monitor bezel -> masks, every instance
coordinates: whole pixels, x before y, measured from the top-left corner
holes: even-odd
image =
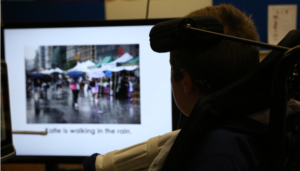
[[[5,61],[4,41],[5,43],[4,30],[7,29],[34,28],[57,28],[80,27],[90,27],[113,26],[135,26],[152,25],[169,20],[175,18],[168,18],[164,19],[147,19],[125,20],[112,20],[78,21],[70,21],[48,22],[28,22],[4,23],[1,27],[1,51],[2,57]],[[87,156],[20,156],[17,155],[6,163],[50,163],[48,164],[55,163],[77,164],[82,163]],[[182,115],[177,107],[172,94],[172,130],[176,130],[181,127],[185,123],[186,117]]]
[[[124,26],[145,25],[154,25],[158,23],[170,20],[176,18],[169,18],[165,19],[149,19],[123,20],[96,20],[76,21],[63,21],[43,22],[14,22],[4,23],[1,27],[5,29],[20,28],[52,28],[73,27],[86,27],[113,26]]]
[[[6,137],[5,140],[1,141],[1,163],[2,163],[15,156],[16,152],[14,146],[13,147],[12,133],[11,116],[10,111],[10,107],[9,88],[8,82],[7,67],[6,62],[1,59],[1,106],[1,119],[3,119],[4,119],[5,128],[4,132]],[[3,113],[3,118],[2,117],[2,111]]]

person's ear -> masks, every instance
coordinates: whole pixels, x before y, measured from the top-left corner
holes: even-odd
[[[190,74],[184,69],[181,69],[181,72],[183,76],[182,84],[183,86],[183,90],[185,95],[191,95],[189,94],[193,93],[194,85],[191,78]]]

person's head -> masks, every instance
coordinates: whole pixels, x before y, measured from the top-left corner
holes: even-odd
[[[259,51],[258,47],[246,44],[228,40],[223,40],[212,48],[203,50],[201,47],[197,48],[189,48],[181,50],[172,51],[170,56],[171,74],[171,79],[174,97],[177,104],[181,111],[187,115],[189,115],[197,100],[203,96],[206,96],[221,89],[240,78],[255,67],[259,62]],[[259,36],[253,23],[252,19],[231,5],[220,5],[216,6],[211,6],[193,12],[185,17],[202,16],[213,16],[219,19],[223,26],[225,34],[257,41],[259,40]]]

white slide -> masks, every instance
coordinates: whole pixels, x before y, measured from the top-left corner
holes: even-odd
[[[47,136],[36,135],[23,135],[19,134],[13,135],[13,140],[18,156],[88,156],[96,152],[102,154],[127,147],[147,140],[152,137],[172,131],[172,109],[170,76],[169,53],[156,53],[150,49],[149,35],[152,25],[144,26],[127,26],[59,28],[36,28],[4,29],[4,38],[5,58],[8,68],[12,126],[13,131],[48,131]],[[78,96],[78,101],[76,105],[77,111],[72,108],[73,92],[66,84],[62,79],[62,88],[52,83],[46,91],[47,98],[43,93],[43,88],[39,89],[40,96],[33,100],[31,96],[25,93],[34,93],[36,89],[27,87],[34,85],[33,81],[28,83],[27,76],[33,73],[32,69],[28,69],[29,65],[41,64],[42,54],[40,47],[73,46],[108,46],[111,45],[136,45],[139,49],[139,76],[140,80],[139,103],[129,101],[118,110],[118,105],[122,105],[123,101],[118,101],[114,95],[98,96],[96,100],[90,95],[84,95],[84,87],[88,86],[83,84]],[[117,114],[116,110],[125,115],[123,119],[105,120]],[[53,65],[56,51],[52,51],[52,58],[47,61]],[[56,91],[62,94],[60,98],[56,98],[50,91]],[[133,108],[127,107],[137,103],[138,107]],[[50,119],[55,116],[63,119],[57,120]],[[98,82],[99,88],[103,85]],[[92,113],[94,109],[98,111]],[[34,63],[37,59],[41,60]],[[106,99],[105,103],[102,98]]]

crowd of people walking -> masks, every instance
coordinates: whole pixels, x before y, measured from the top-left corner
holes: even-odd
[[[82,73],[81,75],[73,76],[68,76],[68,74],[58,73],[49,75],[37,74],[28,74],[27,77],[26,87],[27,93],[27,98],[34,98],[35,101],[39,101],[41,99],[46,100],[50,100],[61,99],[67,96],[66,90],[69,89],[72,93],[72,106],[76,111],[80,107],[78,102],[79,94],[81,93],[95,105],[101,100],[101,97],[106,95],[121,99],[127,99],[131,101],[139,101],[139,78],[135,77],[134,74],[127,71],[121,72],[102,77],[103,78],[96,78],[90,77],[86,74]],[[99,114],[103,111],[99,110]]]

